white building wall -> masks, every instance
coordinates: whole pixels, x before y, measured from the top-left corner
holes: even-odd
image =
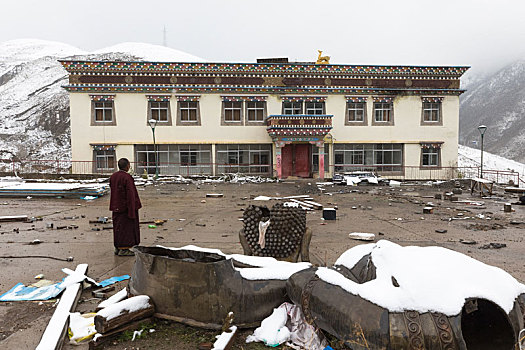
[[[326,114],[333,114],[333,128],[331,132],[334,143],[405,143],[404,156],[404,165],[419,167],[421,153],[419,141],[443,142],[441,153],[443,167],[457,166],[457,151],[459,116],[459,96],[445,96],[442,103],[442,126],[421,126],[422,101],[420,96],[397,96],[394,101],[394,126],[371,126],[373,115],[373,100],[369,96],[367,104],[368,126],[345,126],[346,98],[342,95],[329,95],[326,100]],[[131,160],[135,159],[133,144],[152,144],[152,134],[147,122],[147,101],[146,94],[138,93],[117,93],[114,98],[116,126],[91,126],[91,102],[89,93],[79,93],[71,92],[70,98],[72,156],[74,161],[92,161],[93,151],[91,144],[116,144],[116,158],[126,157]],[[156,143],[177,143],[181,144],[204,143],[212,144],[229,143],[268,143],[272,142],[266,131],[266,126],[221,126],[222,99],[220,94],[202,94],[199,101],[201,121],[201,126],[176,126],[177,104],[175,95],[172,95],[171,108],[172,126],[156,126]],[[281,98],[277,95],[267,95],[267,115],[282,114]],[[333,164],[333,148],[330,148],[330,164]]]

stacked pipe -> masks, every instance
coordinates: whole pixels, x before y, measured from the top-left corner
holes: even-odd
[[[306,214],[305,210],[295,207],[287,207],[280,203],[273,205],[271,210],[264,206],[250,206],[244,211],[243,220],[244,224],[243,233],[251,249],[254,256],[267,256],[279,258],[286,258],[296,251],[300,245],[306,230]],[[264,249],[259,244],[259,222],[271,221],[266,231]]]

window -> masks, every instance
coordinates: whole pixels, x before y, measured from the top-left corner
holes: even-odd
[[[423,123],[429,123],[433,124],[440,123],[441,119],[441,102],[423,102]]]
[[[305,105],[305,114],[310,115],[320,115],[324,114],[324,110],[325,104],[324,102],[306,102]]]
[[[389,122],[393,121],[392,120],[392,103],[376,103],[378,102],[374,103],[374,121],[378,123]]]
[[[351,123],[355,123],[357,122],[361,123],[365,122],[366,108],[366,103],[364,102],[348,102],[347,105],[347,121]]]
[[[271,144],[266,144],[244,145],[232,144],[234,145],[217,145],[217,173],[238,173],[261,174],[269,174],[271,171]]]
[[[340,172],[362,171],[387,172],[401,172],[403,163],[403,144],[334,144],[334,155],[335,171]]]
[[[116,125],[115,112],[115,108],[113,98],[113,96],[91,95],[91,126],[102,125],[106,126],[111,125],[113,126]]]
[[[391,171],[402,170],[395,167],[402,165],[402,152],[401,145],[397,144],[374,144],[374,165],[383,165],[383,167],[379,167],[380,171]]]
[[[211,145],[183,145],[169,144],[157,145],[157,152],[152,145],[135,145],[135,150],[137,165],[137,173],[142,173],[145,171],[149,174],[155,174],[155,166],[157,165],[160,174],[179,175],[185,176],[192,175],[212,175],[211,158]],[[158,156],[158,163],[154,162]]]
[[[223,109],[224,121],[228,123],[242,123],[242,102],[240,101],[231,102],[227,101],[223,101]]]
[[[283,114],[288,115],[302,114],[302,101],[297,101],[293,102],[289,101],[284,101],[283,104]]]
[[[440,165],[440,148],[436,147],[426,147],[424,146],[421,150],[422,154],[421,165],[423,167],[439,167]]]
[[[113,102],[94,102],[95,116],[95,122],[112,122],[113,120]]]
[[[195,166],[197,165],[197,161],[198,153],[195,151],[180,151],[180,162],[181,166]]]
[[[189,122],[196,123],[198,120],[198,102],[179,102],[180,120],[182,122]]]
[[[95,150],[94,153],[95,172],[112,172],[116,169],[115,154],[115,150]]]
[[[246,104],[247,118],[247,122],[264,122],[265,114],[265,110],[266,102],[264,101],[247,101]]]
[[[169,103],[170,102],[160,102],[150,101],[149,104],[150,119],[154,119],[158,121],[160,123],[164,123],[166,124],[170,122]]]

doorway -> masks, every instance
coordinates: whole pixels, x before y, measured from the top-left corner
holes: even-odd
[[[294,176],[306,178],[311,177],[310,161],[311,153],[311,144],[289,144],[282,148],[282,177],[286,178],[290,176]]]

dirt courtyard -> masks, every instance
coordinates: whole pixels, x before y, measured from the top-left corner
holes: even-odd
[[[517,202],[517,196],[504,193],[502,189],[496,189],[494,196],[489,199],[474,197],[464,188],[458,203],[434,198],[435,194],[452,190],[451,181],[438,186],[419,184],[404,185],[400,187],[376,186],[326,186],[324,191],[319,191],[314,179],[258,184],[203,183],[183,184],[161,184],[138,188],[143,205],[140,214],[140,221],[167,220],[164,225],[151,228],[146,224],[141,225],[142,246],[160,245],[178,247],[190,244],[219,249],[226,253],[243,253],[238,238],[244,208],[251,204],[272,206],[277,201],[253,201],[256,196],[287,196],[308,194],[316,201],[328,207],[337,207],[337,221],[322,220],[322,210],[307,212],[307,226],[314,231],[309,254],[314,264],[331,265],[344,251],[363,242],[350,239],[347,235],[352,232],[375,233],[376,240],[385,239],[401,245],[440,246],[460,252],[486,263],[502,268],[525,284],[525,206],[513,205],[514,212],[503,213],[504,202]],[[19,282],[28,285],[37,281],[34,276],[43,274],[45,279],[59,281],[65,276],[61,269],[65,267],[73,269],[80,263],[89,263],[88,274],[97,281],[130,273],[134,262],[134,257],[114,257],[111,224],[93,224],[88,221],[109,215],[109,195],[92,201],[76,199],[42,198],[0,198],[0,215],[24,215],[42,217],[42,221],[0,223],[0,295]],[[54,310],[54,301],[46,302],[5,302],[0,304],[0,349],[34,349]],[[119,342],[109,347],[117,349],[153,348],[164,349],[160,344],[151,348],[146,338],[135,342]],[[91,293],[84,292],[76,311],[94,310],[99,300],[93,300]],[[70,256],[75,257],[73,262],[25,256],[44,256],[64,259]],[[164,341],[165,348],[186,349],[183,345],[173,347],[173,340]],[[187,342],[188,349],[197,349],[198,341],[193,338]],[[433,213],[424,215],[423,210],[431,202],[434,206]],[[206,193],[222,193],[223,198],[206,198]],[[489,243],[502,243],[507,246],[496,250]],[[478,206],[464,202],[469,200],[485,202]],[[127,282],[117,284],[117,289],[124,288]],[[41,240],[40,244],[29,244],[36,239]],[[75,349],[87,349],[87,345],[83,345]],[[74,347],[65,344],[66,349]]]

